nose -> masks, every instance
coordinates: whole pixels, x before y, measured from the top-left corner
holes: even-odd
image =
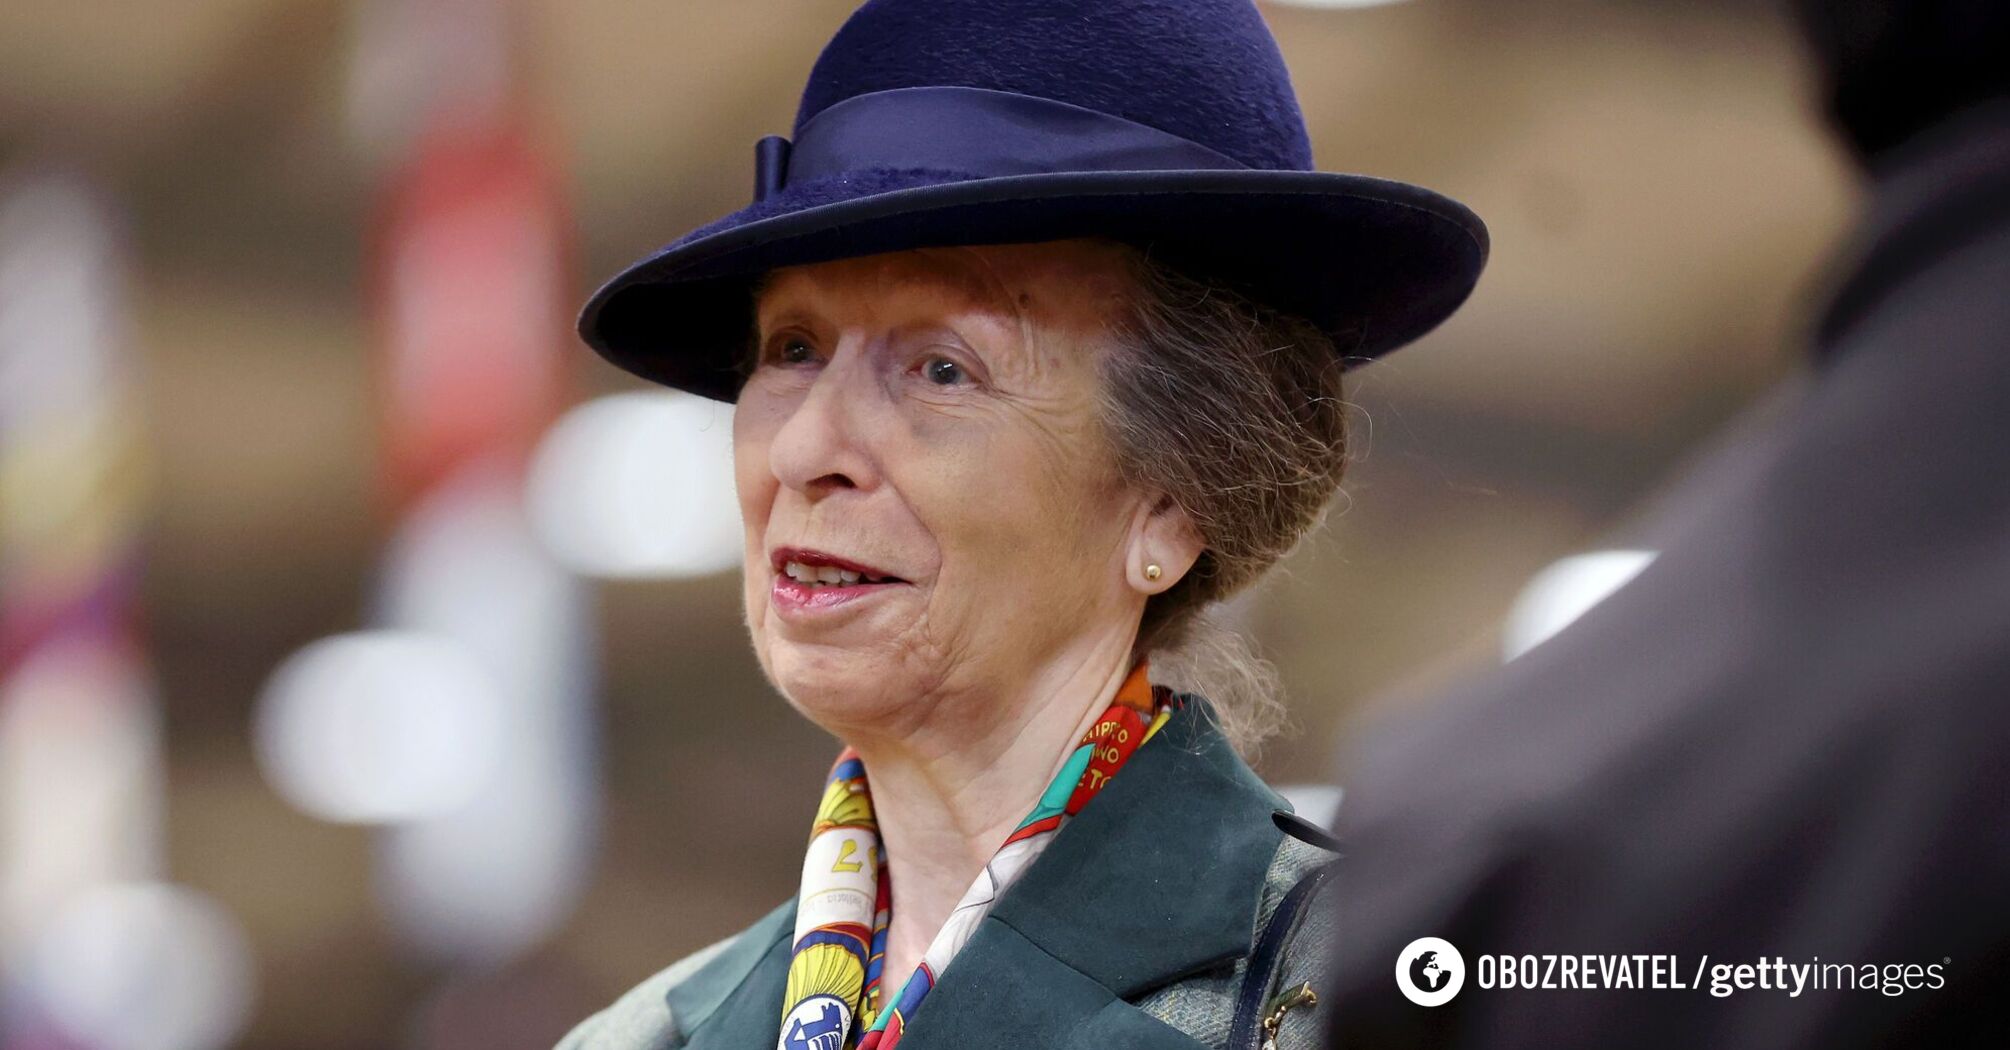
[[[781,484],[817,500],[835,491],[871,487],[876,478],[863,427],[862,409],[870,393],[853,355],[840,354],[822,368],[803,395],[788,411],[769,448],[772,472]]]

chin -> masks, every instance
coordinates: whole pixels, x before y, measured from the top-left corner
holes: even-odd
[[[814,723],[839,736],[891,723],[920,690],[908,686],[903,670],[881,653],[840,645],[802,643],[771,634],[758,643],[758,657],[772,684],[797,711]]]

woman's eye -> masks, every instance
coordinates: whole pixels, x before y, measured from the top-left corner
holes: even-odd
[[[923,374],[933,384],[946,386],[961,383],[964,378],[963,368],[955,362],[946,358],[930,358],[923,366]]]
[[[808,342],[800,338],[792,337],[779,341],[773,356],[777,362],[791,365],[807,363],[815,359],[815,350]]]

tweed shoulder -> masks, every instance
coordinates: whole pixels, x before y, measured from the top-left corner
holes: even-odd
[[[1227,1050],[1238,995],[1250,960],[1246,954],[1231,966],[1195,975],[1155,991],[1136,1002],[1138,1008],[1214,1050]],[[1303,983],[1323,989],[1332,933],[1330,902],[1314,901],[1301,911],[1302,923],[1288,941],[1275,980],[1276,988],[1291,988]],[[1250,944],[1254,945],[1269,924],[1285,895],[1316,867],[1333,859],[1331,853],[1287,835],[1282,841],[1267,872]],[[1310,1018],[1310,1009],[1288,1011],[1277,1033],[1276,1050],[1309,1050],[1320,1045],[1321,1026]]]
[[[745,933],[727,938],[673,964],[640,983],[608,1007],[581,1022],[559,1042],[554,1050],[675,1050],[681,1040],[665,994],[730,947]],[[1135,1003],[1138,1008],[1214,1050],[1226,1050],[1237,997],[1248,961],[1246,956],[1227,966],[1200,973],[1153,991]],[[1287,836],[1283,839],[1267,871],[1250,942],[1253,946],[1285,895],[1311,869],[1331,857],[1326,852]],[[1330,953],[1325,950],[1323,918],[1331,908],[1316,908],[1285,951],[1279,984],[1291,988],[1302,982],[1322,986],[1320,966]],[[1300,1010],[1288,1015],[1279,1035],[1278,1050],[1305,1050],[1315,1045],[1318,1028]]]

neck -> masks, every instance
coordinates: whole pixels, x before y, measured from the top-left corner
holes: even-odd
[[[891,875],[895,902],[888,930],[883,989],[890,1002],[982,868],[1036,802],[1075,745],[1112,702],[1131,668],[1130,637],[1087,639],[1015,681],[987,690],[962,690],[921,698],[918,708],[937,714],[892,736],[849,740],[864,762],[871,787],[875,815]]]

